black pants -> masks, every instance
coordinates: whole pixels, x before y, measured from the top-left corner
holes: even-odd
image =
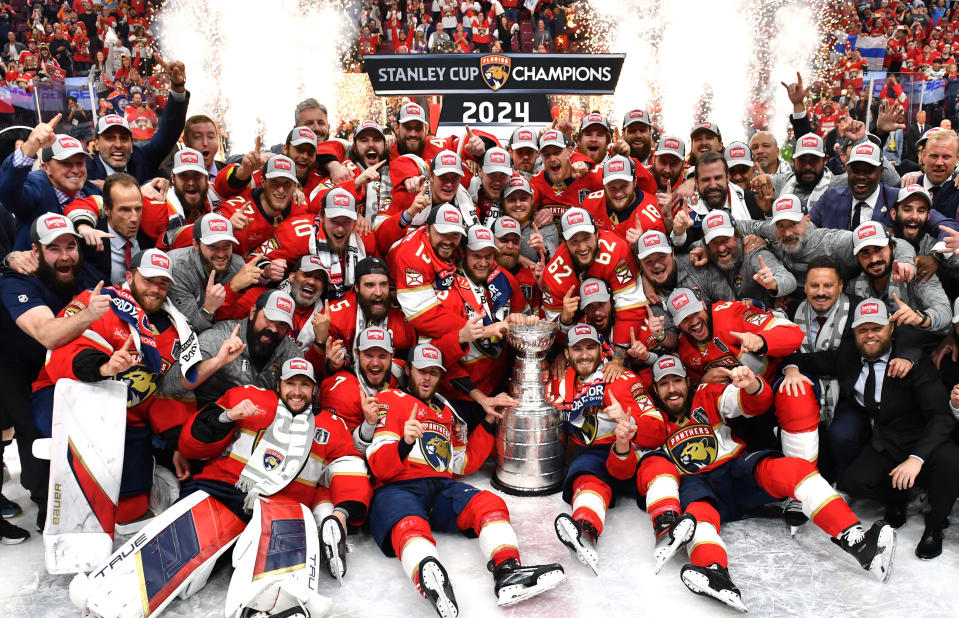
[[[926,516],[926,525],[941,529],[948,526],[948,517],[959,494],[959,446],[951,442],[945,442],[934,449],[926,459],[916,479],[916,485],[927,490],[931,510]],[[907,493],[894,488],[889,473],[902,462],[893,457],[887,451],[880,452],[870,444],[866,444],[840,477],[839,487],[854,497],[874,499],[886,504],[907,500]]]
[[[15,429],[21,467],[21,484],[30,492],[32,500],[37,503],[41,510],[45,511],[49,477],[49,461],[36,459],[32,453],[32,442],[41,436],[34,423],[30,403],[31,385],[38,372],[24,366],[0,361],[0,416],[6,417]]]

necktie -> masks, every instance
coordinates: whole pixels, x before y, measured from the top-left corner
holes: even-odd
[[[124,258],[126,267],[129,268],[131,263],[132,257],[132,240],[127,240],[124,245]]]
[[[865,201],[858,201],[855,206],[852,220],[850,229],[853,230],[860,224],[860,220],[862,211],[862,208],[868,206]]]
[[[868,371],[864,389],[863,397],[864,407],[870,415],[877,415],[879,410],[879,405],[875,397],[876,384],[875,367],[875,361],[866,361]]]
[[[816,338],[815,336],[814,347],[818,342],[818,340],[821,334],[822,334],[823,328],[828,318],[821,316],[817,316],[815,319],[819,325],[819,329],[817,331]]]
[[[930,194],[934,201],[936,197],[941,188],[941,185],[936,185],[930,189]]]

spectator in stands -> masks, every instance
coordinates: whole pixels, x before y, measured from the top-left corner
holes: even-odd
[[[502,53],[512,53],[512,39],[514,32],[518,32],[519,28],[518,24],[511,24],[505,14],[501,14],[498,18],[498,22],[494,34],[500,45]]]
[[[436,30],[430,35],[428,44],[429,52],[432,53],[440,53],[447,50],[452,46],[452,42],[449,36],[444,30],[443,22],[435,22]]]
[[[552,48],[553,44],[553,40],[552,37],[546,29],[545,22],[542,18],[537,21],[536,28],[533,33],[533,42],[534,48],[544,47],[546,51]]]
[[[81,140],[86,141],[92,134],[92,128],[88,114],[78,103],[77,97],[72,96],[67,97],[67,108],[65,117],[66,129],[66,133]]]
[[[16,35],[13,31],[7,32],[7,42],[3,49],[3,55],[6,60],[11,61],[15,61],[19,59],[21,53],[26,50],[26,46],[19,42],[18,43]]]

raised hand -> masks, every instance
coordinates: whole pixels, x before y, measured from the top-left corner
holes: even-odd
[[[375,395],[371,396],[362,391],[360,392],[361,400],[361,407],[365,422],[371,425],[377,425],[379,418],[379,406],[378,401]]]
[[[505,393],[500,393],[495,396],[487,398],[480,403],[486,414],[486,421],[493,424],[503,417],[504,412],[504,408],[511,408],[519,405],[519,401],[512,398]]]
[[[757,273],[753,275],[753,279],[764,288],[770,291],[775,292],[778,288],[778,284],[770,267],[766,265],[762,257],[760,255],[758,258],[760,269]]]
[[[624,419],[628,418],[623,408],[612,392],[609,392],[609,398],[611,403],[603,409],[603,413],[612,421],[618,422]]]
[[[673,234],[677,237],[682,237],[689,228],[693,226],[693,221],[690,217],[685,208],[681,208],[673,217]]]
[[[211,314],[216,312],[225,301],[226,295],[226,290],[224,286],[214,281],[216,273],[215,269],[211,269],[205,291],[205,295],[203,307]]]
[[[236,421],[260,414],[260,411],[254,403],[249,399],[244,399],[234,407],[227,411],[227,415],[231,420]]]
[[[889,321],[901,326],[905,325],[917,327],[926,319],[921,313],[915,310],[898,297],[897,293],[892,293],[892,300],[897,304],[898,308],[889,318]]]
[[[328,300],[324,300],[324,307],[322,312],[317,310],[313,314],[311,318],[311,323],[313,327],[315,341],[325,342],[329,336],[329,332],[331,321],[331,316]]]
[[[796,82],[788,84],[784,81],[780,84],[786,88],[788,97],[790,101],[794,106],[794,112],[803,111],[805,108],[803,103],[805,98],[808,93],[808,89],[804,88],[801,74],[797,70],[797,78]]]
[[[915,266],[912,264],[905,263],[894,260],[892,266],[892,280],[898,282],[911,282],[915,276],[916,270]]]
[[[483,314],[477,314],[466,322],[461,328],[458,333],[458,341],[462,344],[470,343],[478,339],[482,338],[484,331],[484,327],[482,323]]]
[[[344,342],[339,339],[334,341],[332,337],[328,337],[326,346],[327,356],[327,362],[332,372],[340,370],[346,364],[346,348]]]
[[[111,301],[110,297],[101,293],[104,283],[101,279],[92,292],[88,301],[87,306],[84,310],[92,317],[92,321],[95,321],[101,317],[109,311]]]
[[[232,362],[242,354],[246,347],[246,344],[242,342],[238,335],[240,327],[239,322],[234,328],[231,334],[221,345],[217,354],[220,366],[223,366]]]
[[[560,317],[560,321],[564,324],[571,325],[579,309],[580,297],[574,294],[578,287],[574,285],[565,293],[563,300],[563,308]]]
[[[83,239],[86,245],[91,247],[95,247],[97,251],[102,251],[104,248],[103,240],[115,238],[115,236],[104,230],[99,230],[91,226],[85,224],[77,227],[77,231]]]
[[[730,382],[734,387],[747,391],[755,389],[758,379],[752,370],[744,365],[740,365],[730,370]]]
[[[100,375],[106,378],[113,377],[128,370],[135,365],[135,361],[133,357],[127,350],[133,346],[133,338],[131,333],[121,347],[115,350],[107,362],[102,365],[99,370]]]
[[[638,340],[635,335],[634,328],[630,326],[630,346],[627,351],[627,354],[641,362],[646,361],[649,357],[649,351],[642,341]]]
[[[765,341],[761,336],[754,333],[730,331],[730,334],[740,340],[741,344],[741,349],[747,352],[756,352],[762,349],[765,345]]]
[[[234,228],[234,232],[240,231],[246,228],[250,221],[248,217],[241,212],[237,211],[231,215],[230,220],[231,224]]]
[[[408,420],[404,423],[404,440],[407,444],[411,445],[424,434],[424,430],[423,425],[417,420],[418,406],[415,404]]]
[[[47,123],[41,122],[32,130],[27,139],[21,147],[21,151],[24,156],[31,158],[36,158],[38,152],[44,148],[51,147],[56,140],[56,127],[62,118],[62,114],[58,114]]]
[[[358,188],[371,182],[380,180],[380,168],[389,161],[385,159],[367,168],[358,176],[356,178],[354,182],[355,187]]]

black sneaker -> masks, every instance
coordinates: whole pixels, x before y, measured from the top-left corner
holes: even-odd
[[[501,607],[506,607],[525,600],[551,589],[565,581],[566,575],[561,565],[553,564],[530,566],[523,566],[514,558],[510,558],[494,568],[491,561],[488,566],[493,573],[495,582],[494,591],[497,597],[497,604]]]
[[[838,544],[848,553],[854,556],[863,568],[871,572],[878,579],[883,582],[887,581],[890,575],[896,544],[896,536],[894,528],[883,520],[879,520],[867,531],[858,523],[844,531],[832,541]]]
[[[21,507],[13,501],[0,494],[0,515],[5,518],[12,518],[22,513]]]
[[[4,519],[0,518],[0,543],[7,545],[12,545],[21,543],[30,537],[29,532],[10,523]]]

